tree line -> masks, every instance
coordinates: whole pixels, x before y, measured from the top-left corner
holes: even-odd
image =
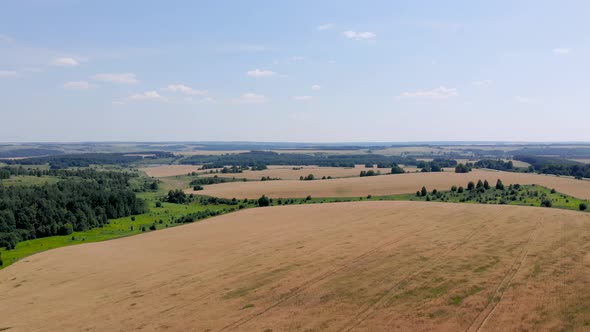
[[[122,217],[144,213],[146,208],[145,202],[137,197],[128,184],[132,175],[120,172],[99,172],[92,170],[79,170],[72,172],[78,175],[65,177],[55,184],[50,184],[27,186],[15,186],[5,187],[0,184],[0,246],[12,250],[19,241],[58,235],[67,235],[75,231],[83,231],[108,224],[108,220]]]
[[[308,165],[314,165],[328,167],[353,167],[358,164],[376,164],[382,167],[391,167],[395,164],[417,165],[417,161],[412,158],[393,156],[390,157],[376,154],[359,154],[355,155],[351,154],[335,155],[321,154],[279,153],[267,151],[251,151],[237,154],[216,155],[197,155],[186,158],[179,162],[183,164],[200,165],[204,165],[204,168],[221,168],[225,166],[240,166],[241,168],[263,169],[268,165],[295,165],[299,166]]]
[[[529,168],[529,172],[536,172],[544,174],[571,176],[575,177],[579,179],[584,178],[590,178],[590,164],[585,164],[565,159],[554,157],[550,157],[526,155],[515,155],[513,159],[525,162],[531,164]]]
[[[88,167],[93,164],[96,165],[127,165],[145,159],[176,158],[174,154],[169,152],[153,151],[129,153],[94,153],[72,154],[55,155],[51,156],[29,158],[17,160],[9,160],[3,161],[8,164],[33,165],[40,165],[49,164],[52,169],[62,169],[70,167]],[[143,157],[145,154],[150,156]]]

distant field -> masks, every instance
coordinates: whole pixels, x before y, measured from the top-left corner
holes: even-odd
[[[590,159],[572,159],[570,160],[576,161],[581,163],[590,164]]]
[[[166,177],[178,175],[185,175],[192,172],[204,172],[201,170],[199,170],[201,166],[199,165],[161,165],[163,166],[145,167],[139,168],[139,170],[144,172],[147,175],[151,177]]]
[[[210,176],[245,178],[251,180],[259,180],[263,177],[278,178],[286,180],[299,180],[302,175],[304,177],[313,174],[315,178],[319,178],[331,176],[332,178],[351,177],[358,177],[363,170],[378,170],[383,174],[390,173],[391,169],[389,168],[380,169],[376,168],[365,168],[364,165],[358,165],[354,168],[329,167],[307,166],[268,166],[268,170],[254,171],[245,171],[241,173],[217,174],[204,174],[199,176],[205,177]]]
[[[506,184],[538,184],[578,198],[590,199],[590,181],[577,180],[570,178],[531,174],[480,170],[475,170],[469,173],[461,174],[451,172],[429,173],[412,173],[359,178],[361,177],[339,179],[307,181],[298,181],[289,180],[257,182],[234,182],[205,186],[204,190],[196,192],[199,194],[230,198],[257,198],[264,194],[270,197],[283,198],[305,197],[309,195],[316,197],[344,197],[414,193],[423,186],[431,189],[447,190],[453,185],[458,185],[466,186],[469,181],[487,180],[494,185],[499,178]]]
[[[251,150],[197,150],[195,151],[181,151],[175,152],[175,154],[184,156],[203,155],[217,155],[230,154],[234,154],[248,152]]]
[[[0,330],[21,331],[46,330],[133,330],[256,331],[443,330],[447,331],[552,330],[582,330],[590,320],[590,293],[586,280],[590,272],[590,215],[569,211],[525,207],[415,202],[357,202],[250,209],[201,222],[122,239],[63,248],[34,255],[0,271]]]
[[[281,153],[285,153],[308,154],[316,154],[316,153],[333,155],[338,154],[364,154],[368,153],[368,149],[356,149],[344,150],[336,149],[338,150],[320,149],[279,149],[275,150],[271,150],[272,152]]]

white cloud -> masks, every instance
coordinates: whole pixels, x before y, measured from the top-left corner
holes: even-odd
[[[176,84],[172,85],[168,85],[166,89],[168,91],[173,92],[177,92],[188,95],[194,96],[203,95],[207,94],[207,91],[203,90],[196,90],[189,86],[188,86],[181,84]]]
[[[12,71],[0,70],[0,77],[16,77],[18,75],[16,71]]]
[[[255,77],[257,78],[274,76],[276,73],[270,70],[267,70],[256,69],[248,71],[247,70],[247,75],[251,77]]]
[[[142,93],[129,96],[127,99],[133,101],[158,101],[162,102],[168,100],[156,91],[147,91]]]
[[[345,31],[342,33],[345,37],[350,39],[362,41],[363,40],[373,40],[377,37],[375,33],[371,32],[358,32],[352,31],[348,30],[350,31]]]
[[[299,101],[309,101],[313,99],[313,97],[311,96],[306,95],[304,96],[297,96],[293,97],[294,100]]]
[[[311,88],[313,90],[320,90],[321,88],[321,86],[316,84],[317,85],[312,85]]]
[[[235,100],[234,103],[239,104],[260,104],[265,103],[269,100],[266,96],[253,93],[248,92],[250,93],[245,93],[241,95],[239,99]]]
[[[317,27],[317,30],[322,31],[333,29],[335,26],[334,24],[328,23],[326,24],[322,24]]]
[[[573,50],[570,48],[555,48],[552,50],[555,55],[567,55],[571,53],[572,53]]]
[[[53,65],[57,66],[68,67],[73,67],[78,66],[80,65],[79,61],[73,58],[69,57],[62,57],[58,58],[55,58],[53,62]]]
[[[70,81],[72,82],[68,82],[63,85],[63,88],[69,90],[88,90],[94,87],[95,86],[85,81]]]
[[[442,86],[431,90],[427,90],[410,92],[404,92],[400,94],[397,98],[401,98],[420,99],[422,98],[427,99],[445,99],[458,96],[458,92],[456,88],[449,88]]]
[[[95,80],[112,83],[119,84],[135,84],[139,82],[137,79],[135,74],[131,73],[104,73],[102,74],[97,74],[91,77]]]
[[[491,80],[480,80],[478,81],[474,81],[473,80],[472,85],[477,86],[483,87],[484,86],[488,86],[492,84],[494,82]]]

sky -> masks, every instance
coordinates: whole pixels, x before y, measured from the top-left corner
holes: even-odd
[[[316,1],[134,1],[21,0],[0,2],[0,142],[147,141],[400,142],[421,141],[590,141],[590,19],[590,1],[575,1],[453,1]]]

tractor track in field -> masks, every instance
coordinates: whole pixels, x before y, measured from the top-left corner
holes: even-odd
[[[341,328],[340,331],[351,331],[368,319],[374,311],[375,308],[382,304],[387,297],[404,283],[415,277],[429,268],[435,263],[440,261],[443,257],[456,250],[466,243],[476,234],[486,227],[485,222],[484,224],[471,231],[467,236],[440,255],[433,262],[429,262],[415,271],[400,280],[393,285],[382,295],[375,302],[363,309],[350,321]]]
[[[485,325],[493,315],[513,280],[515,276],[520,270],[527,258],[531,244],[536,238],[540,232],[543,226],[543,221],[537,221],[535,229],[530,234],[522,251],[516,258],[508,271],[500,283],[499,283],[486,306],[471,323],[469,327],[464,331],[469,332],[477,332],[482,330]]]
[[[359,262],[368,257],[374,253],[387,247],[407,239],[412,235],[416,235],[422,233],[426,227],[424,227],[416,231],[407,232],[400,236],[394,240],[383,243],[361,254],[338,268],[326,272],[314,278],[308,280],[302,284],[292,289],[290,293],[277,302],[274,303],[264,309],[249,316],[244,317],[233,322],[223,327],[220,331],[225,331],[235,329],[275,308],[309,288],[318,283],[338,273],[346,270],[354,266]]]

